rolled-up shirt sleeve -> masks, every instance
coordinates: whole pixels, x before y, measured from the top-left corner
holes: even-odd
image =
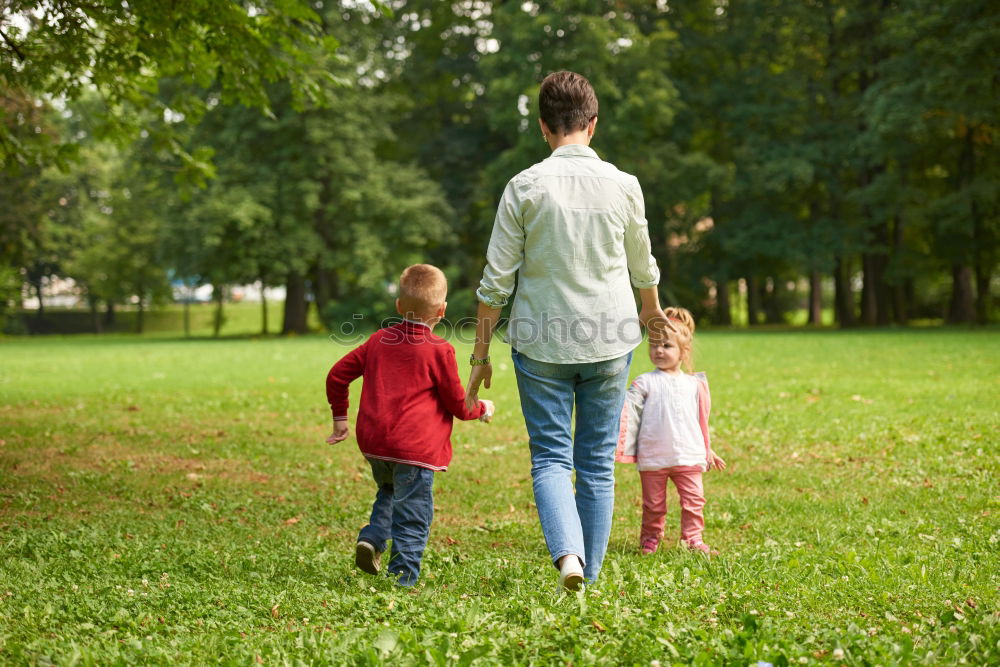
[[[505,189],[498,208],[486,256],[487,261],[480,285],[476,292],[478,300],[493,308],[501,308],[505,306],[514,290],[517,272],[524,260],[524,245],[525,237],[523,221],[518,198],[517,186],[512,178]]]
[[[639,183],[636,179],[629,189],[629,195],[632,205],[632,216],[626,223],[624,240],[627,262],[632,285],[636,288],[641,289],[658,285],[660,280],[660,273],[655,259],[652,255],[643,197]]]

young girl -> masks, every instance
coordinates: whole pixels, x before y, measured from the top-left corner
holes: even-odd
[[[695,323],[687,309],[670,307],[665,310],[667,325],[661,337],[649,337],[649,355],[656,369],[636,378],[629,389],[623,411],[617,461],[637,463],[642,485],[643,511],[640,545],[642,554],[651,554],[657,550],[664,531],[667,479],[672,480],[677,490],[681,508],[681,542],[689,548],[707,553],[714,553],[702,540],[704,495],[701,474],[713,467],[725,470],[726,463],[711,450],[708,426],[710,399],[705,373],[687,374],[681,368],[691,369],[691,349]]]

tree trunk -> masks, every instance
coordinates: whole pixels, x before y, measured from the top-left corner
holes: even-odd
[[[874,326],[877,321],[878,308],[877,295],[875,287],[875,274],[874,259],[871,254],[866,253],[862,255],[862,266],[863,276],[861,302],[861,313],[862,323],[867,326]]]
[[[973,269],[969,265],[969,249],[973,258],[972,264],[977,266],[980,249],[976,247],[977,236],[978,212],[973,198],[968,214],[972,224],[971,234],[965,240],[970,241],[971,248],[963,250],[960,257],[953,259],[952,272],[952,289],[947,320],[952,323],[964,323],[973,322],[976,317],[976,303],[972,287]],[[965,127],[962,147],[959,153],[954,187],[957,192],[961,192],[973,181],[975,173],[975,147],[972,127]]]
[[[893,320],[896,324],[905,326],[908,321],[906,290],[906,279],[897,280],[890,287]],[[892,255],[898,261],[903,251],[904,241],[904,225],[901,217],[897,214],[893,217],[892,238]]]
[[[881,326],[886,326],[890,324],[891,318],[890,306],[891,294],[890,287],[886,280],[889,261],[888,251],[880,251],[874,255],[875,281],[874,289],[878,306],[876,313],[876,325]],[[879,228],[880,243],[888,240],[888,223],[880,223]],[[886,243],[883,247],[888,247]]]
[[[224,313],[223,309],[224,299],[224,287],[220,285],[213,285],[213,298],[217,304],[213,318],[213,336],[217,338],[220,336],[222,326],[224,322]]]
[[[758,278],[755,276],[750,276],[746,279],[747,285],[747,302],[748,326],[754,326],[759,324],[760,304],[760,287]]]
[[[284,308],[284,319],[282,329],[282,335],[295,334],[303,334],[307,332],[307,307],[305,283],[304,276],[297,274],[289,274],[286,283],[286,298]]]
[[[990,293],[991,271],[983,264],[977,263],[975,272],[976,294],[976,302],[975,306],[976,314],[976,321],[981,324],[988,324],[991,314],[991,297]]]
[[[949,323],[969,323],[974,321],[976,316],[972,284],[972,269],[967,265],[955,263],[952,268],[952,289],[949,307],[948,319]]]
[[[974,194],[970,203],[970,215],[972,222],[972,233],[976,294],[975,309],[977,322],[981,324],[987,324],[990,317],[990,296],[989,289],[995,250],[994,244],[990,243],[984,231],[982,219]],[[974,128],[970,126],[967,130],[965,146],[968,157],[966,161],[968,165],[965,175],[966,182],[971,182],[975,179],[976,165],[975,144],[973,140]]]
[[[268,307],[266,297],[266,289],[267,287],[263,280],[261,280],[261,304],[262,326],[261,333],[263,336],[267,336],[269,327],[268,318]]]
[[[874,212],[866,204],[862,209],[864,218],[873,226],[873,237],[866,245],[867,252],[862,255],[863,280],[861,305],[862,322],[869,326],[888,324],[888,300],[884,277],[887,260],[887,231],[885,222],[876,222],[880,215]],[[858,91],[862,96],[876,82],[879,64],[887,56],[879,38],[882,18],[889,5],[889,0],[882,0],[879,4],[869,3],[860,15],[864,17],[858,33],[863,54],[859,61]],[[886,167],[882,161],[863,166],[859,175],[858,184],[862,190],[869,188],[879,174],[884,172]],[[863,134],[868,131],[868,124],[861,115],[859,130]]]
[[[183,303],[183,322],[185,338],[189,338],[191,334],[190,331],[190,300],[191,302],[190,294],[188,294]]]
[[[103,332],[103,325],[98,308],[98,301],[93,295],[88,295],[87,300],[89,309],[94,327],[95,333],[100,334]]]
[[[808,324],[818,326],[822,324],[822,278],[819,271],[813,270],[809,275]]]
[[[838,256],[835,260],[834,278],[835,286],[835,319],[842,328],[853,327],[856,323],[854,297],[851,285],[850,268],[850,262]]]
[[[889,314],[890,291],[885,279],[888,262],[888,257],[885,250],[888,239],[888,224],[883,222],[877,224],[874,228],[874,236],[872,240],[873,251],[862,255],[863,269],[862,312],[863,324],[870,326],[883,326],[888,325],[890,320]]]
[[[730,298],[730,290],[729,281],[724,278],[716,282],[716,324],[723,326],[732,326],[732,318]]]
[[[784,324],[783,311],[781,304],[781,297],[782,285],[780,280],[771,276],[764,282],[764,297],[762,300],[766,324]]]
[[[35,289],[38,300],[38,307],[36,313],[37,320],[42,320],[44,316],[43,291],[42,283],[43,279],[39,278],[36,282],[32,283]]]
[[[136,334],[142,334],[144,329],[144,299],[145,291],[143,281],[140,280],[137,287],[138,303],[136,323]]]
[[[116,320],[116,315],[113,301],[109,300],[106,300],[106,308],[104,318],[104,325],[110,328],[115,326]]]
[[[320,321],[325,323],[323,315],[331,297],[330,286],[330,271],[318,265],[315,272],[316,278],[314,296],[317,317]]]
[[[900,284],[892,285],[892,300],[893,320],[897,325],[905,326],[908,322],[909,317],[908,315],[906,293],[905,284]]]

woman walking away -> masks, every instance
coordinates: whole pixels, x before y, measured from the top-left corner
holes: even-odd
[[[551,74],[541,83],[539,96],[540,132],[552,150],[550,157],[512,177],[501,198],[487,252],[487,261],[477,294],[479,301],[477,336],[466,397],[475,406],[481,384],[489,389],[492,372],[489,356],[490,341],[499,316],[518,283],[508,329],[522,409],[529,437],[534,495],[542,530],[561,585],[573,591],[598,577],[607,548],[614,503],[614,457],[632,350],[641,342],[641,325],[661,327],[664,317],[656,292],[660,274],[651,253],[642,193],[637,179],[602,160],[589,146],[597,125],[598,101],[591,84],[580,74],[564,71]],[[637,319],[633,286],[639,290],[642,308]]]

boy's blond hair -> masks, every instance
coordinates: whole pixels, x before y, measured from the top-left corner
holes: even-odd
[[[447,280],[443,272],[437,267],[427,264],[415,264],[406,268],[400,276],[398,293],[399,307],[405,317],[417,317],[421,319],[429,319],[435,317],[439,308],[445,303],[447,295]]]
[[[665,330],[666,335],[674,341],[680,349],[682,366],[690,373],[693,369],[693,358],[692,347],[693,337],[696,325],[693,316],[687,309],[679,307],[668,307],[663,310],[667,318]]]

